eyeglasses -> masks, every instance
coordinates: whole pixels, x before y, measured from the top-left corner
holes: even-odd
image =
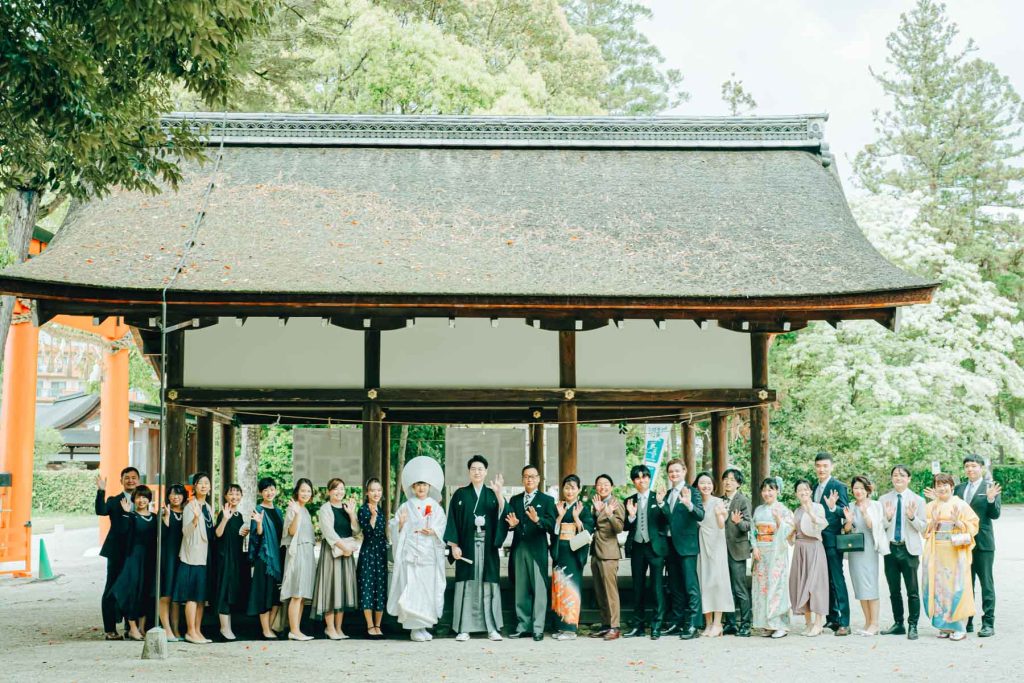
[[[528,475],[523,475],[523,479],[539,479],[539,475],[532,475],[526,474]]]

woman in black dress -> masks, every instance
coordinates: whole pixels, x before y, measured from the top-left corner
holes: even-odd
[[[169,487],[167,495],[168,503],[164,505],[162,519],[164,529],[161,538],[160,620],[167,635],[168,642],[177,642],[182,638],[179,629],[180,618],[180,607],[178,603],[171,603],[182,538],[182,519],[183,507],[189,495],[182,485],[176,484]]]
[[[247,555],[243,550],[245,538],[250,531],[239,508],[243,496],[241,487],[236,484],[230,484],[225,493],[223,507],[217,518],[215,533],[218,539],[217,548],[217,586],[213,602],[219,617],[221,636],[227,641],[235,641],[236,637],[232,629],[231,616],[233,612],[243,611],[247,605],[250,582],[250,567]]]
[[[387,599],[387,537],[386,533],[388,521],[380,506],[383,491],[381,483],[377,478],[372,478],[367,481],[365,488],[365,501],[357,513],[358,526],[362,530],[363,538],[358,559],[357,572],[359,599],[366,620],[368,637],[376,639],[384,638],[380,626]]]
[[[263,637],[267,639],[276,639],[276,633],[270,628],[276,618],[280,603],[280,587],[283,566],[280,545],[283,532],[283,514],[273,505],[277,494],[276,483],[272,478],[266,477],[257,482],[261,501],[251,515],[249,545],[249,558],[253,568],[251,588],[248,603],[248,614],[253,617],[258,615]]]
[[[134,509],[127,519],[127,543],[128,553],[123,567],[111,591],[119,610],[130,621],[128,638],[138,641],[144,640],[146,617],[152,611],[156,568],[156,537],[158,518],[149,508],[152,497],[150,489],[144,485],[136,488],[132,495]]]

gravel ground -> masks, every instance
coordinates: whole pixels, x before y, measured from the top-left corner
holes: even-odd
[[[959,643],[938,640],[931,626],[921,625],[921,639],[913,643],[896,636],[834,638],[828,633],[812,641],[795,633],[782,640],[726,637],[685,642],[669,636],[655,643],[647,639],[623,639],[610,643],[582,638],[574,642],[474,640],[459,644],[449,637],[422,644],[396,638],[382,643],[359,640],[295,642],[244,642],[198,646],[176,643],[169,644],[170,658],[162,661],[140,659],[142,643],[102,641],[98,598],[103,584],[105,559],[95,556],[96,529],[73,530],[43,536],[58,580],[40,583],[0,576],[0,681],[85,681],[164,680],[201,675],[206,680],[252,680],[261,674],[277,681],[288,675],[316,681],[353,673],[365,680],[501,680],[528,676],[551,680],[694,677],[704,680],[782,680],[798,671],[820,678],[950,680],[1018,680],[1016,648],[1024,635],[1024,628],[1015,617],[1024,613],[1024,590],[1013,578],[1024,570],[1024,507],[1006,507],[996,526],[998,548],[995,569],[999,599],[996,637],[982,641],[974,635]],[[891,623],[884,587],[882,627]],[[862,626],[859,605],[853,605],[853,626]]]

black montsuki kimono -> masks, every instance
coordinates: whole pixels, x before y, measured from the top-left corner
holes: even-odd
[[[112,594],[120,612],[130,620],[135,620],[152,613],[155,587],[156,567],[156,544],[157,524],[161,523],[158,515],[152,514],[147,518],[133,511],[126,520],[127,545],[128,553],[121,571],[112,588]]]
[[[236,511],[227,522],[223,534],[219,538],[216,546],[217,554],[216,572],[217,576],[216,591],[213,595],[212,603],[218,614],[230,614],[234,612],[244,612],[247,606],[251,581],[251,568],[247,554],[243,550],[245,537],[238,535],[245,521],[242,514]],[[215,528],[219,527],[224,515],[222,510],[218,515]]]

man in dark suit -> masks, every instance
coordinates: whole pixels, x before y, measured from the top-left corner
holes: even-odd
[[[106,480],[101,476],[97,476],[97,491],[95,501],[95,514],[109,518],[110,526],[99,555],[107,559],[107,570],[101,605],[105,636],[108,641],[122,639],[116,630],[119,617],[115,601],[111,593],[112,587],[123,567],[127,553],[126,536],[128,517],[133,508],[131,497],[133,492],[140,482],[139,471],[133,467],[127,467],[121,471],[121,485],[123,492],[105,499]]]
[[[668,575],[668,588],[671,601],[671,611],[667,621],[669,626],[663,633],[678,632],[680,638],[686,640],[698,637],[699,633],[698,627],[702,620],[701,598],[697,565],[699,550],[699,522],[705,518],[701,495],[686,482],[687,471],[682,459],[674,458],[667,462],[667,474],[671,487],[664,504],[665,511],[669,518],[669,550],[666,560]]]
[[[630,558],[633,588],[634,610],[633,625],[624,637],[637,637],[645,634],[646,618],[646,603],[648,588],[648,571],[650,575],[650,584],[654,597],[654,616],[651,622],[651,639],[656,640],[661,637],[661,627],[665,612],[665,602],[663,576],[665,557],[668,551],[667,536],[668,518],[663,507],[665,493],[663,489],[656,494],[650,491],[650,472],[644,465],[638,465],[631,468],[630,477],[638,492],[626,500],[627,517],[625,527],[628,533],[625,548],[626,556]]]
[[[994,586],[993,571],[995,544],[992,520],[999,518],[1001,513],[1001,488],[998,483],[986,481],[984,477],[984,461],[979,455],[969,454],[963,459],[963,463],[967,480],[959,484],[955,490],[955,494],[969,504],[980,519],[979,530],[975,538],[971,567],[972,585],[980,581],[983,611],[982,626],[978,633],[978,637],[989,637],[994,635],[994,613],[996,600]],[[973,617],[968,620],[967,632],[973,631]]]
[[[827,560],[829,580],[829,613],[826,618],[826,627],[831,628],[836,636],[846,636],[850,634],[850,609],[849,598],[844,575],[842,554],[837,550],[836,538],[842,531],[846,508],[848,504],[848,491],[846,486],[832,477],[833,461],[830,453],[822,451],[815,456],[815,468],[818,484],[814,491],[814,502],[822,504],[825,509],[826,520],[828,524],[822,532],[822,540]]]
[[[509,563],[509,571],[514,590],[517,626],[511,637],[516,638],[532,637],[536,642],[543,639],[550,590],[549,581],[548,535],[553,532],[556,516],[554,499],[538,490],[540,479],[538,468],[528,464],[521,470],[524,492],[511,497],[504,510],[499,521],[499,532],[495,540],[502,544],[510,529],[513,534]]]
[[[751,522],[751,509],[750,500],[739,490],[744,480],[742,472],[735,468],[727,468],[722,476],[722,485],[729,515],[726,521],[725,531],[728,553],[728,563],[735,610],[727,616],[724,634],[734,634],[741,637],[749,637],[751,632],[751,603],[747,577],[747,563],[752,551],[749,538],[749,533]]]

